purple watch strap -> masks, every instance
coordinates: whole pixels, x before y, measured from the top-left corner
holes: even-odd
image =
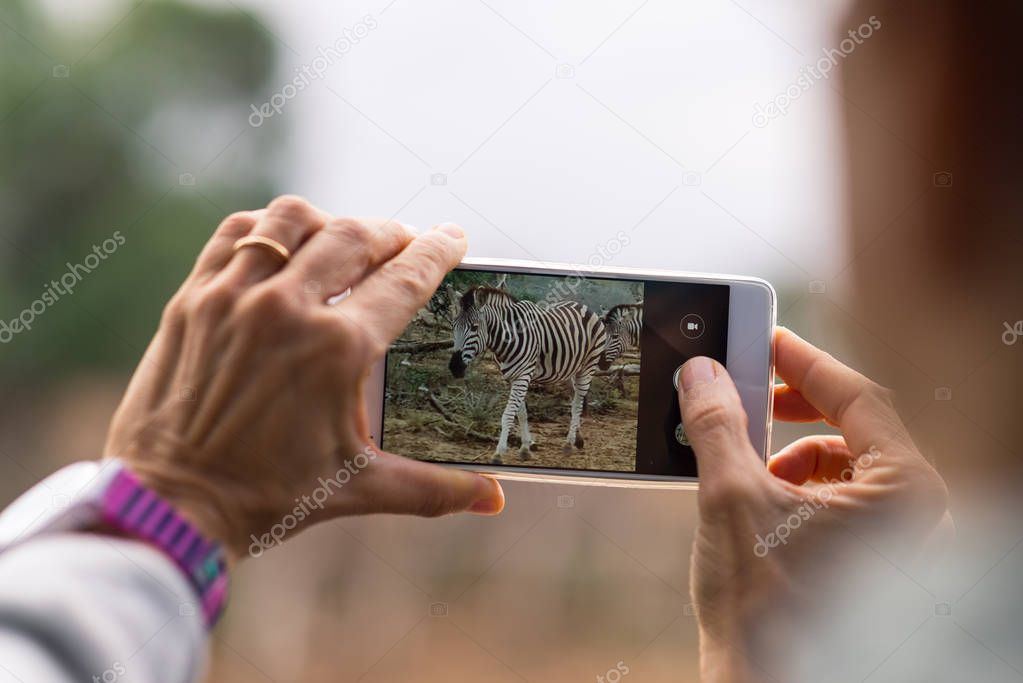
[[[225,554],[220,544],[207,540],[190,524],[179,515],[171,505],[145,486],[128,470],[122,468],[115,476],[104,496],[102,516],[105,523],[133,537],[147,541],[167,553],[185,574],[201,598],[204,619],[207,626],[212,627],[226,604],[228,582]]]

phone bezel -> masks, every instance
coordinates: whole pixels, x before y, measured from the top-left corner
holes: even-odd
[[[619,279],[701,283],[729,285],[729,331],[726,364],[736,384],[749,418],[749,433],[752,444],[762,443],[760,455],[765,461],[770,449],[774,372],[773,334],[776,323],[776,292],[769,282],[760,278],[746,276],[600,266],[579,266],[570,264],[494,258],[465,258],[457,268],[464,270]],[[539,481],[551,483],[652,488],[692,487],[698,483],[698,477],[527,467],[523,466],[463,463],[437,463],[443,465],[484,473],[501,479]],[[367,378],[365,394],[371,442],[379,448],[383,427],[384,389],[387,362],[385,358],[374,365]]]

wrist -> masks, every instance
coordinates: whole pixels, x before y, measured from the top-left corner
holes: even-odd
[[[165,467],[147,465],[142,462],[128,461],[126,465],[142,485],[154,492],[174,508],[177,513],[206,539],[221,545],[229,566],[234,567],[240,556],[237,539],[244,536],[220,502],[220,493],[215,485],[209,481],[182,473],[169,471]]]
[[[100,498],[96,531],[112,529],[119,534],[154,545],[180,568],[194,588],[202,606],[202,613],[207,626],[213,626],[226,603],[228,584],[228,558],[223,542],[195,523],[194,518],[189,519],[173,500],[164,497],[159,490],[150,486],[132,470],[122,464],[116,469]]]

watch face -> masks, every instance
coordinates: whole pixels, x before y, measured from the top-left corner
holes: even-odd
[[[86,461],[72,464],[57,471],[24,493],[0,514],[0,550],[35,534],[84,528],[98,522],[103,493],[120,466],[115,460],[101,462]]]

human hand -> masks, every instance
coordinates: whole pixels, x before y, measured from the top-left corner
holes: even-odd
[[[825,421],[841,430],[843,436],[823,435],[800,439],[771,457],[766,468],[747,437],[747,419],[734,385],[723,366],[707,358],[692,358],[682,369],[680,387],[681,416],[698,461],[700,483],[698,502],[700,519],[692,552],[691,587],[701,633],[701,665],[705,681],[761,680],[753,661],[762,650],[761,637],[766,633],[777,635],[779,615],[795,615],[811,601],[834,590],[835,579],[849,555],[866,547],[854,542],[857,538],[903,557],[922,547],[937,527],[952,523],[947,511],[947,490],[942,479],[918,451],[893,406],[891,393],[783,328],[775,336],[776,370],[786,384],[775,388],[774,418],[799,422]]]
[[[379,512],[433,516],[462,511],[496,515],[503,508],[504,496],[497,481],[469,472],[411,460],[371,447],[362,390],[366,375],[467,250],[460,228],[449,223],[419,236],[398,222],[375,219],[333,218],[298,197],[283,196],[264,209],[233,214],[221,223],[179,291],[174,295],[112,421],[104,456],[122,458],[144,483],[168,499],[209,537],[223,542],[233,558],[243,555],[253,542],[290,515],[298,528],[333,517]],[[274,239],[291,251],[292,259],[284,264],[271,252],[254,246],[233,251],[236,240],[250,234]],[[350,287],[351,295],[332,307],[325,300]]]

